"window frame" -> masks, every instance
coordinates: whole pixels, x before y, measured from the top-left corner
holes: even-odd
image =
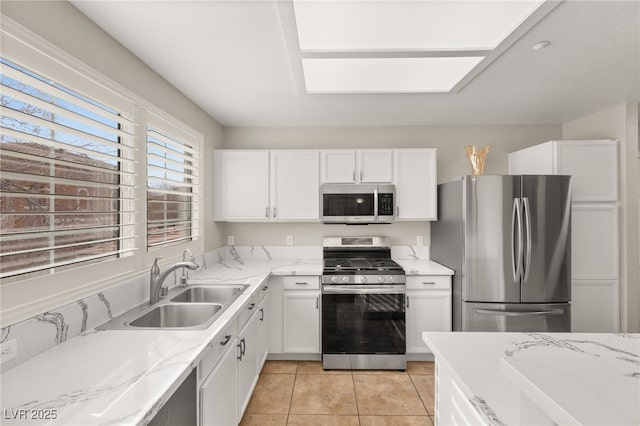
[[[0,30],[0,35],[3,48],[2,55],[6,59],[69,88],[90,98],[95,98],[133,117],[134,123],[133,152],[135,179],[135,202],[134,214],[135,250],[133,255],[82,266],[43,276],[10,282],[0,281],[0,309],[3,324],[10,324],[26,319],[43,312],[94,294],[127,280],[147,275],[150,266],[156,257],[163,257],[162,266],[181,258],[183,251],[188,248],[196,255],[203,252],[204,246],[202,185],[204,168],[203,135],[153,104],[105,76],[9,18],[0,14],[3,24]],[[199,152],[200,188],[198,196],[200,230],[198,239],[168,247],[162,247],[151,251],[147,251],[146,154],[146,119],[152,115],[163,120],[191,137]],[[97,91],[101,92],[99,96],[91,95]]]

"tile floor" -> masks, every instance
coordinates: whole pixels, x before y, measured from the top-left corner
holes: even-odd
[[[404,426],[433,425],[434,407],[434,362],[408,362],[406,372],[397,371],[323,370],[321,362],[303,361],[266,361],[254,392],[241,422],[241,426],[266,425],[287,425]]]

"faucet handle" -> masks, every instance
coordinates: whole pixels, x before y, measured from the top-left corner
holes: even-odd
[[[161,257],[156,257],[153,264],[151,268],[151,275],[156,276],[158,276],[160,273],[160,269],[158,265],[158,261],[163,257],[159,256]]]

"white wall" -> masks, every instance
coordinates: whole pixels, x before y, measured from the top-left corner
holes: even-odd
[[[620,304],[620,320],[621,330],[627,332],[640,332],[640,301],[639,262],[638,256],[639,248],[638,179],[638,151],[639,147],[638,136],[638,103],[622,103],[587,116],[576,119],[563,125],[562,135],[563,139],[589,139],[610,138],[619,140],[620,162],[620,264],[621,271]]]
[[[230,149],[381,148],[438,148],[438,182],[446,182],[471,172],[463,146],[469,144],[481,146],[490,145],[491,149],[485,164],[485,174],[507,174],[507,153],[549,140],[561,138],[561,125],[542,124],[536,125],[455,126],[350,127],[294,128],[224,128],[224,147]],[[237,245],[284,245],[286,235],[294,235],[294,245],[320,245],[323,236],[338,235],[361,235],[370,234],[391,236],[393,245],[416,245],[416,235],[423,235],[425,246],[430,244],[430,222],[397,222],[391,225],[378,225],[358,226],[311,224],[225,224],[225,235],[234,235]]]

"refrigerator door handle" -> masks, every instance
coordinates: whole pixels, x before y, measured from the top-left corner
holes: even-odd
[[[561,309],[554,309],[534,311],[510,311],[487,309],[476,309],[476,313],[485,315],[508,316],[514,317],[525,316],[529,316],[536,315],[534,316],[557,315],[561,315],[565,312]]]
[[[520,205],[520,201],[518,198],[514,198],[512,213],[512,222],[511,226],[512,234],[511,242],[512,248],[512,268],[514,283],[519,282],[522,273],[521,269],[522,265],[523,250],[522,231],[522,214]],[[517,236],[517,248],[514,240]],[[516,232],[514,234],[514,228]]]
[[[523,268],[524,272],[523,282],[527,282],[529,277],[531,266],[532,245],[531,240],[531,212],[530,205],[528,197],[523,197],[523,202],[524,218],[526,225],[526,254],[524,260]]]

